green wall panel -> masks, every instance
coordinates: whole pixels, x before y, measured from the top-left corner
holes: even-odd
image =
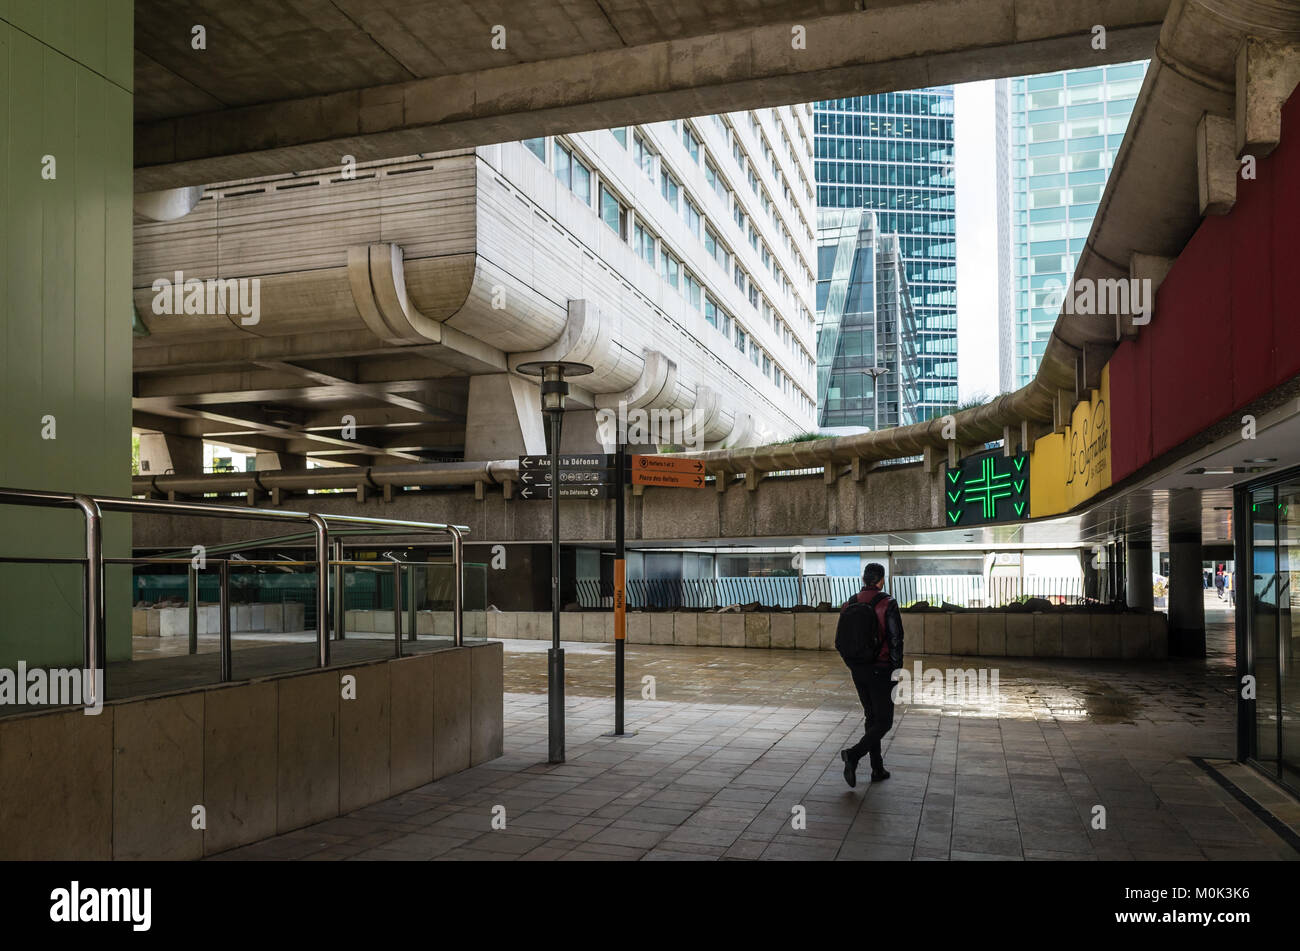
[[[119,0],[0,0],[0,445],[0,485],[125,496],[130,491],[132,108],[130,87],[132,6]],[[81,658],[81,575],[77,566],[0,566],[0,668],[18,662],[75,665]],[[75,512],[0,506],[0,555],[59,557],[82,554],[82,522]],[[130,569],[109,569],[109,658],[115,660],[130,657]],[[129,555],[129,517],[114,514],[105,519],[106,552],[113,557]],[[42,416],[55,416],[57,439],[41,439]],[[42,179],[42,159],[49,154],[56,160],[56,178]]]

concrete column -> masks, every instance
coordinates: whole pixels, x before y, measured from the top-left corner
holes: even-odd
[[[1205,657],[1204,591],[1201,565],[1202,559],[1201,533],[1199,528],[1194,531],[1185,530],[1170,533],[1169,617],[1170,656]]]
[[[201,438],[164,433],[141,433],[140,438],[140,468],[143,475],[161,475],[170,473],[192,475],[202,474],[203,468],[203,442]]]
[[[1125,557],[1126,569],[1126,599],[1128,607],[1135,610],[1149,612],[1153,610],[1152,557],[1151,541],[1147,539],[1142,541],[1128,540]]]
[[[546,450],[546,435],[541,414],[540,391],[538,382],[509,374],[501,373],[474,376],[470,378],[465,441],[465,459],[473,461],[511,459],[521,455],[545,454]],[[562,434],[562,443],[568,434]],[[570,422],[566,419],[566,430]]]
[[[561,434],[560,447],[561,452],[578,454],[583,453],[601,453],[606,451],[598,437],[596,415],[596,410],[572,409],[565,412]]]
[[[255,458],[255,471],[291,470],[307,470],[307,457],[303,454],[280,452],[258,451]]]

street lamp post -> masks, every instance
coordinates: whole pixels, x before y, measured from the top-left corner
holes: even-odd
[[[540,361],[521,364],[515,369],[522,374],[541,377],[541,404],[543,415],[549,421],[552,528],[552,646],[548,653],[548,746],[550,763],[562,763],[565,758],[564,684],[564,653],[560,646],[560,600],[559,467],[559,450],[565,401],[569,391],[565,377],[589,374],[594,369],[586,364],[564,361]]]
[[[873,366],[872,367],[861,370],[862,373],[871,377],[873,384],[873,431],[880,430],[879,417],[878,390],[878,378],[888,373],[888,367]]]

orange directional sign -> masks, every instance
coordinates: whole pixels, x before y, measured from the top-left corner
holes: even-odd
[[[637,484],[671,487],[703,488],[705,484],[704,473],[694,474],[671,472],[645,471],[637,469],[633,469],[630,474],[632,483]]]
[[[633,476],[643,472],[672,473],[704,477],[705,472],[704,462],[696,459],[678,458],[668,455],[632,455],[630,465]]]

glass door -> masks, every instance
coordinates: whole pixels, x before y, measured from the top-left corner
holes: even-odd
[[[1280,733],[1279,722],[1278,626],[1277,571],[1275,517],[1277,508],[1275,487],[1269,486],[1249,491],[1251,576],[1248,587],[1251,594],[1249,625],[1256,690],[1255,717],[1251,755],[1260,765],[1277,775]]]
[[[1294,610],[1300,597],[1300,482],[1292,481],[1279,486],[1276,506],[1278,523],[1278,656],[1279,702],[1281,729],[1280,745],[1281,779],[1293,787],[1300,786],[1300,665],[1296,650],[1300,642],[1300,613]]]

